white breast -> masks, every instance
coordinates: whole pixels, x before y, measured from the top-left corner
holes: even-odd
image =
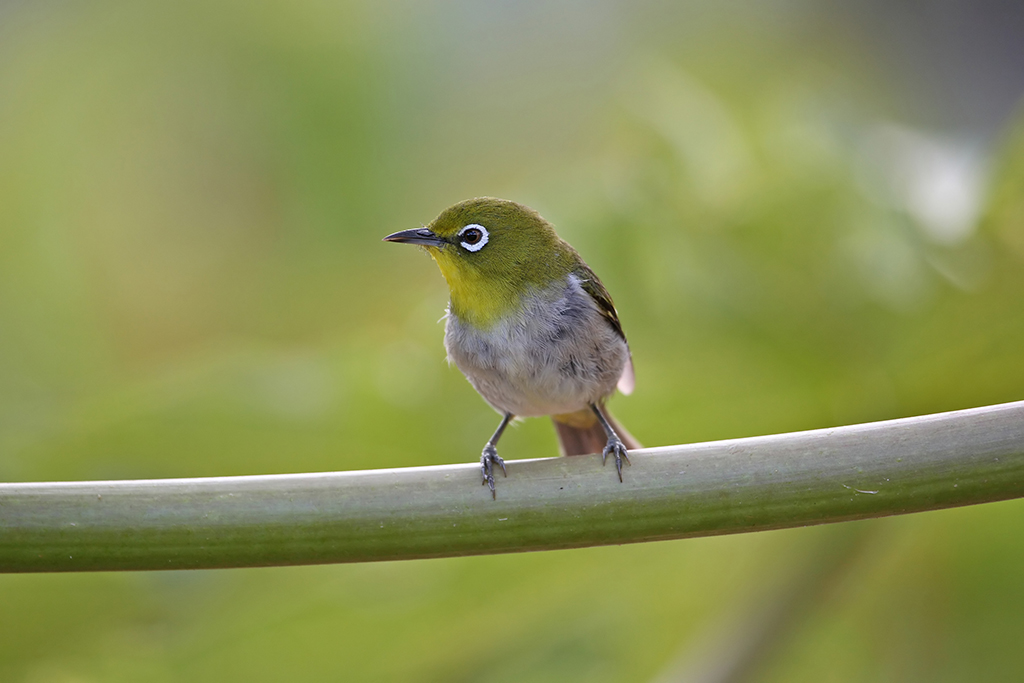
[[[454,362],[477,390],[496,410],[526,417],[574,412],[610,395],[629,361],[629,351],[626,343],[599,311],[592,297],[583,290],[578,279],[571,274],[565,281],[527,297],[521,310],[487,331],[474,329],[449,311],[446,321],[445,345],[450,363]]]

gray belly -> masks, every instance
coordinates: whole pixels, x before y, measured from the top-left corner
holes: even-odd
[[[489,330],[475,330],[450,312],[446,321],[445,344],[448,356],[489,404],[499,411],[526,417],[574,412],[613,393],[630,356],[626,343],[599,312],[592,298],[582,289],[574,275],[567,282],[529,297],[520,311]]]

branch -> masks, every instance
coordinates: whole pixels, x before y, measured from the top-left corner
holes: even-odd
[[[572,548],[756,531],[907,513],[1024,497],[1024,401],[968,410],[847,427],[634,451],[623,485],[597,455],[508,462],[509,478],[500,478],[496,502],[480,484],[478,464],[332,473],[131,481],[0,484],[0,572],[213,568],[391,560]]]

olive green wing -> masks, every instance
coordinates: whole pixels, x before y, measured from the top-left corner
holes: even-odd
[[[584,263],[580,263],[574,273],[579,280],[582,288],[592,297],[596,304],[599,312],[609,323],[621,338],[626,341],[625,335],[620,322],[610,294],[595,273]],[[618,389],[624,394],[631,394],[635,384],[635,376],[631,357],[630,356],[618,382]]]

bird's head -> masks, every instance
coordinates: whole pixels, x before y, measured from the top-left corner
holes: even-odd
[[[437,263],[449,286],[452,310],[462,319],[481,328],[488,328],[503,317],[520,308],[524,296],[568,275],[572,270],[576,256],[572,248],[558,237],[552,226],[533,209],[511,201],[487,197],[465,200],[447,208],[427,226],[395,233],[385,237],[385,241],[414,244],[424,247]]]

